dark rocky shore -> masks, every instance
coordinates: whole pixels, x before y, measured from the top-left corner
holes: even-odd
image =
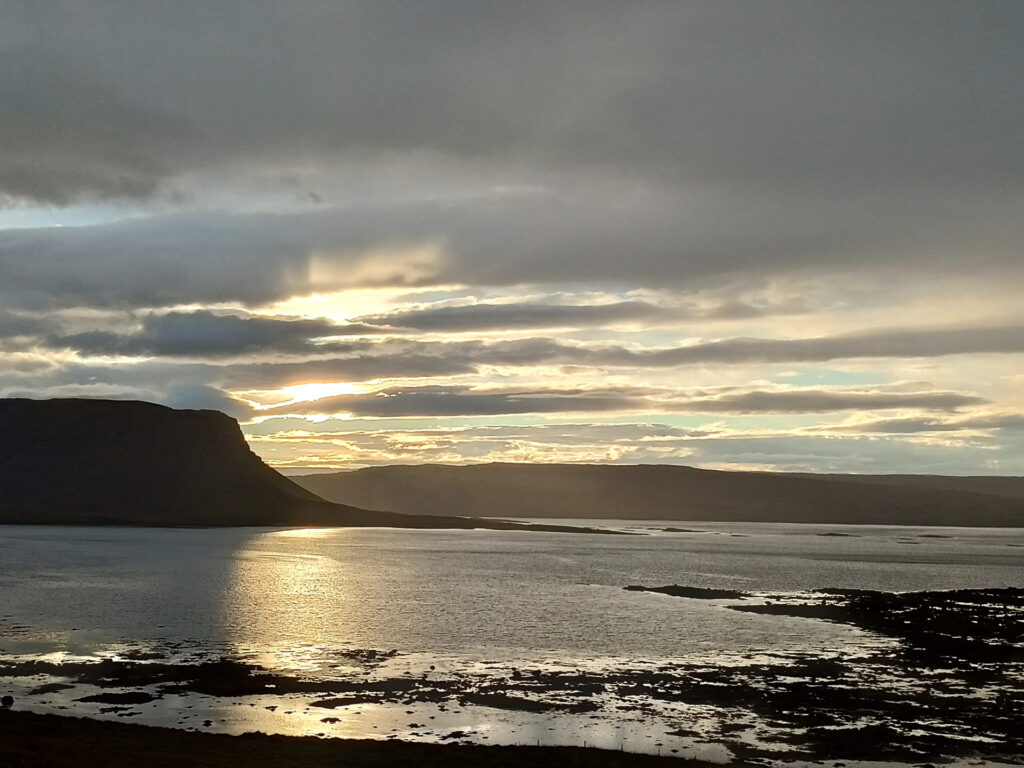
[[[732,753],[751,759],[779,756],[780,747],[788,758],[812,760],[884,760],[914,762],[967,758],[1024,764],[1024,618],[1024,589],[1009,588],[893,593],[865,590],[822,589],[807,593],[780,595],[753,595],[672,585],[661,587],[630,586],[625,589],[694,599],[755,598],[760,603],[723,606],[732,610],[850,624],[895,642],[889,649],[858,656],[804,656],[773,663],[731,669],[719,667],[692,669],[675,682],[652,677],[638,684],[650,697],[746,709],[781,727],[765,746],[729,743]]]
[[[377,766],[408,766],[412,768],[447,768],[451,766],[481,766],[491,768],[525,768],[529,766],[578,766],[582,768],[641,768],[659,766],[686,768],[712,768],[715,764],[671,758],[574,747],[443,745],[388,741],[329,739],[248,734],[236,736],[185,732],[181,730],[0,710],[0,767],[5,768],[136,768],[142,764],[151,768],[177,768],[200,765],[212,768],[259,766],[286,768],[293,766],[344,766],[350,768]]]

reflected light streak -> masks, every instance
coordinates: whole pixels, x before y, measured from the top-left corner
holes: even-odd
[[[290,673],[314,674],[337,670],[339,660],[324,652],[317,652],[317,647],[334,645],[341,640],[354,596],[346,588],[349,578],[343,563],[330,555],[329,548],[343,534],[337,529],[309,529],[270,532],[253,537],[247,548],[235,554],[228,587],[224,596],[222,619],[225,638],[236,653],[268,669]],[[313,551],[283,551],[274,543],[282,537],[308,539]],[[326,543],[328,551],[312,542],[330,537],[335,541]]]

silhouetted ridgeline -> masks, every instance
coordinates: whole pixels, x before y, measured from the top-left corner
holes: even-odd
[[[145,402],[80,399],[29,400],[0,398],[0,523],[230,526],[235,525],[336,525],[435,528],[464,528],[483,527],[509,529],[532,527],[459,518],[374,512],[326,501],[271,469],[250,451],[236,421],[217,411],[173,409]]]
[[[466,466],[425,465],[372,467],[355,471],[294,477],[296,482],[330,500],[399,512],[414,509],[431,514],[459,514],[510,517],[609,518],[709,521],[740,521],[1024,527],[1024,478],[991,478],[991,492],[985,478],[965,478],[961,488],[955,478],[926,476],[870,477],[715,471],[676,466],[486,464]]]
[[[0,399],[0,522],[94,522],[191,525],[279,523],[343,511],[276,473],[249,450],[236,421],[217,411],[182,411],[148,403],[78,399],[50,400]]]

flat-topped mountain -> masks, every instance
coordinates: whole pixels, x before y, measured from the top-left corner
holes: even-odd
[[[436,528],[520,528],[526,526],[461,518],[369,511],[324,500],[271,469],[249,449],[237,422],[219,411],[177,410],[146,402],[81,399],[0,399],[0,523],[227,526],[234,525],[343,525]]]
[[[803,475],[705,470],[682,466],[652,465],[578,465],[485,464],[464,466],[433,465],[372,467],[354,471],[293,477],[296,482],[330,500],[399,512],[414,509],[433,514],[458,514],[520,518],[608,518],[710,521],[735,521],[1024,527],[1024,478],[967,478],[912,476]]]
[[[79,399],[44,400],[0,399],[0,522],[74,522],[196,525],[213,524],[252,524],[284,522],[313,514],[322,515],[336,507],[272,470],[250,451],[235,420],[217,411],[176,410],[151,403]]]

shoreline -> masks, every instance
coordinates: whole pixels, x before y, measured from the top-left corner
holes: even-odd
[[[500,768],[524,768],[528,766],[573,766],[601,768],[641,768],[659,766],[678,768],[721,768],[720,764],[683,758],[577,747],[525,746],[446,745],[389,740],[322,738],[315,736],[289,736],[252,733],[235,736],[49,714],[41,714],[0,709],[0,765],[21,768],[128,768],[144,764],[153,768],[179,768],[183,765],[202,765],[211,768],[264,765],[279,768],[313,765],[357,767],[400,765],[421,768],[466,765]]]

